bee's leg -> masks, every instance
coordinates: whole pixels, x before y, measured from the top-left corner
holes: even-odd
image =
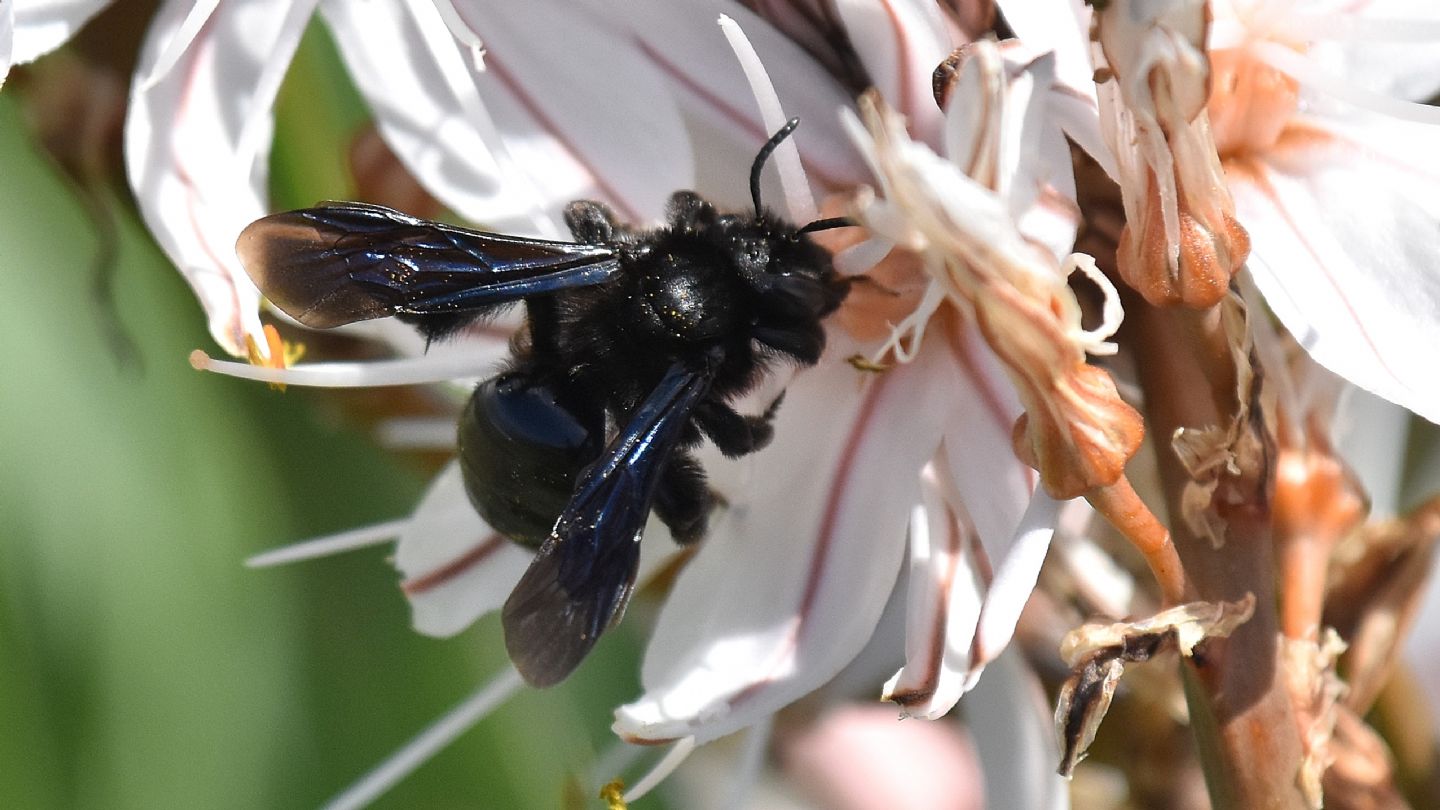
[[[511,346],[515,353],[525,355],[534,366],[551,367],[562,363],[558,339],[560,332],[557,308],[554,299],[548,295],[537,295],[526,299],[526,326],[528,340],[521,346]]]
[[[653,506],[654,512],[670,529],[677,543],[687,545],[701,539],[706,531],[709,513],[715,502],[715,497],[707,487],[703,470],[697,461],[686,452],[676,452],[668,460],[659,480]]]
[[[742,415],[722,402],[712,401],[702,403],[695,409],[694,418],[704,432],[725,455],[732,458],[746,455],[764,448],[772,440],[774,431],[772,421],[782,398],[776,399],[762,415]]]
[[[564,219],[574,238],[581,243],[601,245],[614,241],[617,224],[613,213],[610,208],[602,203],[585,200],[578,200],[568,204],[564,211]]]

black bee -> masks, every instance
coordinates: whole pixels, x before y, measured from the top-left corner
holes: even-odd
[[[258,286],[275,305],[307,326],[323,328],[395,314],[434,341],[521,299],[527,306],[527,327],[516,336],[508,369],[476,387],[458,426],[460,464],[470,499],[485,521],[516,541],[539,546],[535,559],[503,607],[506,649],[529,683],[543,687],[564,680],[622,613],[634,586],[640,534],[652,508],[682,544],[702,537],[714,498],[690,449],[706,436],[728,457],[744,456],[769,443],[776,404],[758,416],[739,415],[728,403],[755,386],[774,360],[814,365],[826,345],[822,319],[839,307],[849,287],[808,233],[850,224],[844,219],[821,220],[797,229],[760,204],[759,181],[767,157],[799,124],[794,118],[757,153],[750,175],[754,214],[722,214],[690,190],[671,195],[665,226],[643,231],[617,223],[606,205],[577,200],[564,213],[575,244],[481,232],[419,219],[374,204],[336,203],[261,218],[241,233],[236,251]]]

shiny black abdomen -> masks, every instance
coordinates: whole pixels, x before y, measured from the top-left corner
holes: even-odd
[[[600,455],[604,439],[558,402],[554,390],[521,372],[508,372],[479,384],[460,419],[458,431],[459,458],[467,494],[479,514],[497,531],[524,545],[538,547],[546,538],[570,498],[578,473]]]

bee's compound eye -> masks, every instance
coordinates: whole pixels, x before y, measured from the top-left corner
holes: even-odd
[[[552,389],[516,372],[489,379],[478,386],[462,414],[458,430],[459,458],[467,493],[476,510],[493,528],[525,546],[538,546],[546,538],[570,497],[577,474],[600,454],[602,438],[558,402]]]

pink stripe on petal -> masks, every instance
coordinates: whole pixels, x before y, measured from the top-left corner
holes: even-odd
[[[750,87],[719,26],[695,24],[700,19],[715,20],[721,12],[733,18],[754,47],[787,113],[802,118],[802,126],[795,140],[812,181],[829,191],[840,191],[864,179],[864,166],[839,125],[838,110],[853,103],[853,98],[813,56],[748,9],[734,3],[700,0],[677,5],[669,0],[635,0],[612,7],[614,21],[628,30],[642,56],[669,80],[672,92],[703,144],[707,136],[728,146],[740,146],[750,155],[771,133],[762,130]],[[712,197],[721,197],[724,189],[700,189]],[[744,182],[733,184],[737,192]]]
[[[961,393],[951,405],[951,424],[947,427],[946,452],[950,458],[950,478],[956,483],[958,500],[972,507],[970,512],[978,530],[980,542],[993,551],[1005,548],[1038,479],[1037,472],[1014,457],[1011,439],[1015,422],[1022,410],[1016,394],[998,361],[971,326],[958,322],[943,335],[954,362]],[[976,470],[972,458],[987,458],[988,467]]]
[[[1320,251],[1306,238],[1303,231],[1287,208],[1268,176],[1269,168],[1261,161],[1234,167],[1234,173],[1228,179],[1231,184],[1244,183],[1254,190],[1267,202],[1288,228],[1295,242],[1303,248],[1344,307],[1358,333],[1370,351],[1378,367],[1402,387],[1409,387],[1387,362],[1361,317],[1348,300],[1342,285]],[[1256,244],[1256,253],[1271,261],[1278,260],[1282,257],[1264,257],[1260,252],[1263,240]],[[1277,266],[1283,267],[1284,261],[1277,261]]]
[[[528,92],[503,65],[493,53],[486,58],[487,75],[492,75],[504,85],[509,93],[541,128],[574,158],[577,164],[585,169],[599,192],[618,209],[622,218],[634,222],[642,222],[642,215],[628,199],[607,182],[600,169],[588,161],[584,154],[566,133],[535,101]]]
[[[979,606],[979,594],[969,565],[964,565],[973,530],[966,530],[944,492],[952,487],[945,479],[944,467],[936,460],[922,477],[922,504],[912,521],[910,536],[911,565],[909,574],[905,666],[885,685],[884,698],[899,704],[907,715],[935,718],[950,710],[964,689],[960,674],[949,669],[948,651],[957,635],[968,637]]]
[[[617,712],[616,731],[627,738],[650,741],[695,735],[702,741],[739,729],[791,702],[835,676],[868,641],[893,586],[904,551],[905,526],[918,486],[919,469],[934,455],[948,402],[954,397],[955,376],[941,373],[945,360],[938,352],[922,352],[916,362],[877,376],[862,374],[833,359],[795,376],[777,420],[775,441],[765,451],[738,462],[750,465],[750,477],[727,511],[720,514],[703,549],[680,577],[654,631],[642,675],[647,695]]]
[[[951,52],[953,45],[938,8],[929,0],[879,0],[879,2],[837,4],[837,10],[865,68],[886,99],[906,117],[909,129],[917,140],[938,146],[943,116],[934,101],[930,74]]]
[[[421,575],[408,578],[401,582],[401,590],[408,596],[418,596],[452,581],[492,556],[509,540],[498,533],[493,533],[477,542],[474,547],[459,557],[436,569]]]
[[[972,386],[985,406],[987,415],[994,423],[995,429],[1010,433],[1018,416],[1017,408],[1012,404],[1007,404],[1007,400],[1013,403],[1014,395],[1008,389],[1008,380],[999,385],[1006,385],[1007,389],[1000,389],[996,382],[981,366],[981,361],[976,357],[975,336],[971,326],[958,322],[955,327],[945,330],[945,338]],[[1006,398],[1000,390],[1006,390],[1012,395]],[[989,352],[988,347],[977,350]]]
[[[672,191],[693,186],[695,160],[686,126],[663,78],[624,32],[612,23],[613,11],[593,10],[559,0],[533,0],[523,4],[463,4],[458,10],[469,26],[485,36],[495,77],[483,73],[475,79],[517,159],[533,161],[525,169],[542,182],[550,168],[532,163],[544,154],[536,140],[549,140],[556,151],[575,163],[575,169],[631,222],[641,223],[659,218]],[[492,90],[503,88],[508,105]],[[592,193],[570,188],[573,197]]]
[[[731,105],[718,95],[710,90],[699,80],[687,74],[683,70],[645,42],[637,40],[637,45],[642,53],[648,57],[671,79],[725,120],[754,139],[757,144],[764,142],[773,133],[767,133],[759,121],[758,113],[751,116]],[[846,186],[842,182],[802,152],[801,157],[808,175],[821,185],[832,191]]]
[[[500,607],[531,561],[533,551],[513,543],[495,531],[476,514],[465,493],[464,482],[457,463],[453,461],[432,482],[396,545],[394,565],[405,577],[400,586],[412,606],[412,620],[417,630],[428,635],[443,637],[458,633],[479,617]]]
[[[845,443],[843,451],[832,474],[832,481],[810,563],[803,593],[784,643],[775,650],[768,673],[757,678],[750,686],[738,693],[728,701],[728,709],[739,708],[788,671],[793,662],[795,652],[805,637],[810,625],[810,619],[830,555],[842,499],[850,483],[854,460],[862,439],[868,431],[884,385],[879,384],[872,387],[865,397],[859,413]]]
[[[835,533],[839,512],[852,480],[855,459],[862,442],[871,429],[875,410],[887,385],[883,379],[880,384],[874,385],[864,399],[858,415],[844,445],[844,450],[832,473],[832,483],[827,497],[823,520],[818,535],[817,549],[799,608],[799,617],[803,623],[813,606],[820,581]]]
[[[197,294],[209,316],[212,334],[229,352],[243,354],[245,333],[258,330],[258,294],[233,255],[233,238],[243,226],[263,213],[264,166],[256,162],[268,132],[268,117],[282,64],[287,64],[314,3],[274,2],[219,6],[179,55],[177,66],[151,85],[138,80],[132,86],[125,132],[127,171],[146,223]],[[185,3],[167,3],[151,28],[137,73],[146,76],[188,11]]]

